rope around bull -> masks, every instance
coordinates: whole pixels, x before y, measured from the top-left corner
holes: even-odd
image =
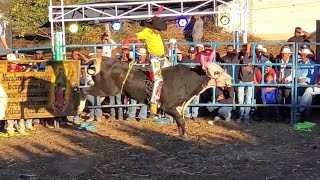
[[[125,77],[122,83],[120,94],[122,94],[123,90],[123,88],[128,77],[133,67],[136,63],[134,62],[130,62],[129,64],[129,68]]]

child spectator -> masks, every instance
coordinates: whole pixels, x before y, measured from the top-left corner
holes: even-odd
[[[276,84],[275,80],[274,79],[274,75],[270,73],[268,74],[266,74],[266,78],[265,82],[268,86],[267,87],[263,87],[261,91],[261,96],[263,104],[277,104],[277,88],[275,87],[271,87],[272,84]],[[269,117],[275,113],[276,113],[276,117],[278,117],[278,108],[275,106],[267,106],[263,107],[263,117]]]

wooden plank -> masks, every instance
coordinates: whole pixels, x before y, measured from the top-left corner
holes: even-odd
[[[80,97],[79,93],[74,91],[74,87],[79,85],[80,64],[79,61],[67,60],[62,62],[52,61],[41,61],[46,63],[46,67],[44,72],[7,72],[8,61],[0,61],[0,79],[1,85],[4,91],[0,91],[0,107],[2,101],[2,104],[6,104],[5,117],[1,116],[4,112],[0,110],[0,119],[17,119],[59,117],[70,115],[76,115],[80,101]],[[20,61],[24,64],[33,61]],[[5,99],[8,101],[5,103]]]

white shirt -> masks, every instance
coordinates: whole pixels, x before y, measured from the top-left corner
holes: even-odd
[[[292,73],[291,71],[291,75],[287,76],[289,77],[284,77],[284,71],[286,67],[286,64],[289,63],[290,58],[286,63],[283,59],[281,59],[281,63],[282,63],[280,71],[280,77],[281,79],[285,78],[285,80],[287,80],[289,82],[293,81],[292,80]]]
[[[103,46],[102,52],[103,51],[102,55],[103,57],[107,57],[111,58],[112,54],[112,50],[116,49],[118,47],[116,46],[112,46],[108,45],[110,46]],[[111,39],[109,39],[110,44],[117,44]]]

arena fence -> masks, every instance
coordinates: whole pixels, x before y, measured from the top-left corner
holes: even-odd
[[[237,81],[237,67],[243,66],[245,64],[223,63],[223,66],[231,66],[232,70],[231,75],[234,81],[232,87],[251,87],[253,92],[252,91],[251,103],[237,104],[238,103],[230,104],[222,104],[216,103],[215,96],[216,98],[215,88],[212,89],[212,99],[211,103],[190,104],[190,106],[197,106],[202,107],[209,106],[213,106],[252,107],[263,107],[268,106],[287,107],[291,109],[290,118],[292,124],[296,123],[297,117],[297,109],[302,106],[299,103],[299,99],[298,88],[320,88],[320,85],[301,85],[297,76],[297,72],[301,67],[302,65],[298,63],[299,52],[299,48],[302,44],[289,43],[285,42],[258,42],[260,43],[253,42],[251,47],[253,56],[252,57],[252,64],[256,67],[260,67],[262,75],[262,80],[261,84],[242,84]],[[261,87],[284,87],[285,84],[275,84],[269,85],[264,82],[266,64],[260,64],[256,62],[257,57],[255,52],[258,45],[262,45],[270,49],[279,49],[278,53],[280,54],[281,47],[285,46],[290,46],[293,52],[292,55],[292,62],[285,65],[292,67],[292,81],[285,85],[285,87],[291,90],[291,102],[288,104],[262,104],[256,103],[255,90]],[[182,49],[185,53],[190,46],[195,46],[199,43],[179,42],[171,48],[172,60],[172,65],[182,64],[190,66],[199,65],[198,63],[182,63],[178,61],[179,53],[178,49]],[[235,45],[231,42],[217,43],[205,42],[201,45],[209,45],[223,56],[227,45],[234,45],[234,47],[240,47],[244,44],[240,43]],[[93,44],[89,45],[66,45],[68,51],[75,49],[92,49],[95,54],[98,46],[114,46],[121,47],[121,44],[106,45],[104,44]],[[87,108],[93,109],[98,108],[135,107],[142,106],[145,104],[132,104],[110,105],[99,105],[95,104]],[[11,50],[14,52],[16,51],[24,53],[41,49],[51,53],[51,47],[38,47],[36,48],[15,48]],[[143,46],[143,43],[135,43],[130,45],[132,45],[133,59],[136,60],[136,46]],[[320,43],[303,43],[312,49],[316,46],[320,45]],[[272,67],[278,67],[285,64],[279,63],[273,63]],[[81,85],[80,88],[89,88],[87,79],[85,85]],[[310,105],[309,108],[319,108],[320,105]],[[87,71],[88,66],[83,65],[80,67]],[[314,67],[319,68],[320,64],[313,64]],[[170,44],[165,42],[166,46],[170,46]],[[213,61],[216,62],[216,56]]]

